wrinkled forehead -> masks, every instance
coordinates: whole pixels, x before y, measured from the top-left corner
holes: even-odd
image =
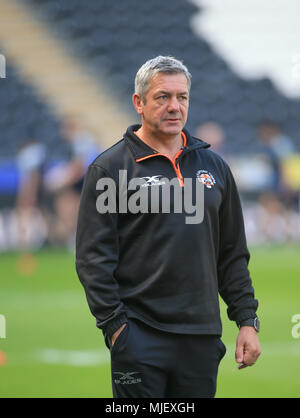
[[[189,88],[188,81],[184,73],[172,73],[158,72],[151,77],[149,81],[149,86],[148,93],[151,92],[160,91],[171,92],[182,93],[189,94]]]

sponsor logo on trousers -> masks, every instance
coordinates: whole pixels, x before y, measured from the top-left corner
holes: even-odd
[[[118,378],[114,379],[115,384],[129,385],[134,384],[141,383],[142,381],[142,379],[138,377],[134,377],[132,376],[140,373],[138,372],[125,372],[127,373],[121,372],[113,372],[114,374],[119,376]]]

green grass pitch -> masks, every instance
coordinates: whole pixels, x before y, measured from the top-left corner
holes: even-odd
[[[96,328],[94,319],[89,312],[83,289],[77,277],[74,266],[74,255],[65,251],[43,250],[31,256],[16,254],[0,254],[0,315],[4,315],[6,321],[5,338],[0,338],[0,397],[95,397],[106,398],[112,396],[110,381],[109,353],[104,343],[101,331]],[[226,307],[221,300],[221,309],[223,325],[223,340],[227,348],[227,353],[220,366],[216,397],[241,397],[300,397],[300,339],[292,337],[292,317],[296,314],[300,314],[300,284],[299,247],[286,247],[268,247],[251,249],[250,270],[257,297],[260,303],[258,314],[261,320],[261,329],[260,337],[262,354],[255,366],[238,371],[234,359],[235,341],[238,331],[235,324],[227,320]]]

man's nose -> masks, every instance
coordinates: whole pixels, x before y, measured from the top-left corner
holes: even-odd
[[[179,111],[179,103],[177,97],[171,97],[168,104],[168,111],[171,112]]]

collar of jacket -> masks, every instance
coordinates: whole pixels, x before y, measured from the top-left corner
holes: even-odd
[[[129,147],[134,156],[135,160],[146,157],[150,155],[154,155],[158,153],[158,152],[154,150],[150,147],[138,137],[135,133],[141,126],[140,124],[134,124],[136,125],[129,126],[124,136],[125,142]],[[187,141],[186,142],[186,146],[182,148],[182,155],[199,148],[207,148],[211,145],[207,143],[198,138],[192,137],[186,129],[183,129],[183,132],[186,136]]]

